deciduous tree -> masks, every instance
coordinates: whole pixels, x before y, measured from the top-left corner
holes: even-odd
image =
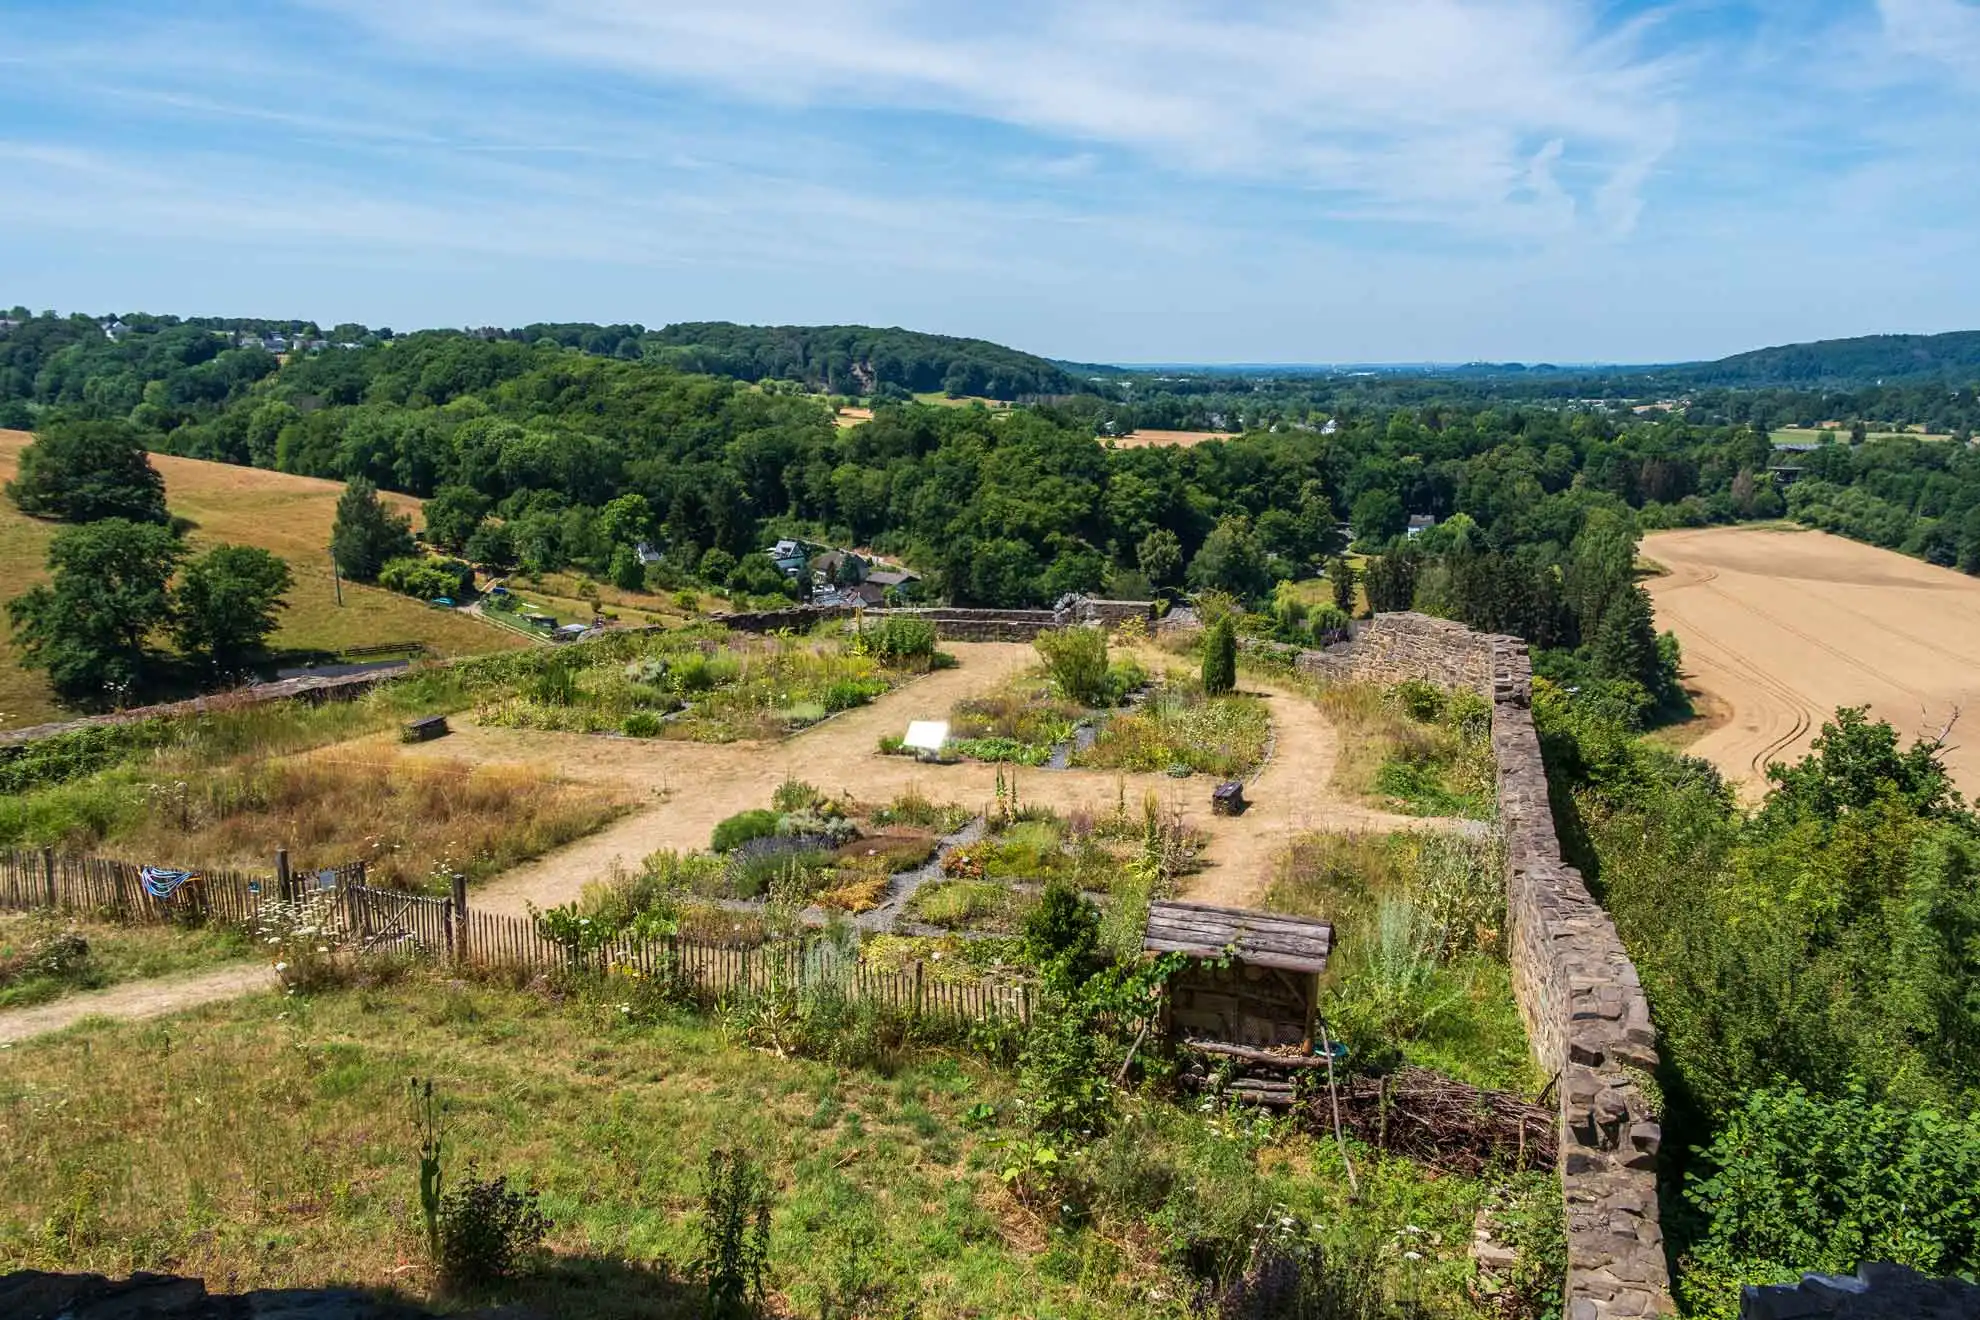
[[[56,692],[66,699],[87,704],[117,704],[139,689],[146,675],[146,638],[171,617],[168,583],[183,551],[177,537],[164,526],[109,517],[64,530],[51,541],[47,560],[53,579],[9,603],[15,641],[26,664],[45,670]]]
[[[278,556],[260,548],[221,544],[188,562],[174,590],[171,605],[171,630],[182,651],[218,669],[232,665],[260,650],[277,624],[277,613],[287,605],[282,598],[294,581],[288,564]]]
[[[58,421],[45,426],[21,453],[18,474],[5,490],[24,513],[79,523],[111,518],[162,524],[167,521],[163,479],[152,466],[135,429],[122,421]]]

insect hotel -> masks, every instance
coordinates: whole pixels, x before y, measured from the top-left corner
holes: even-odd
[[[1169,980],[1164,1023],[1171,1044],[1195,1058],[1182,1080],[1208,1087],[1212,1069],[1221,1062],[1243,1074],[1227,1090],[1231,1096],[1281,1108],[1294,1102],[1293,1077],[1299,1070],[1328,1067],[1328,1055],[1315,1053],[1316,1036],[1325,1036],[1318,1012],[1321,978],[1330,955],[1333,931],[1328,922],[1196,903],[1164,901],[1151,904],[1143,948],[1150,954],[1182,954],[1191,961]]]

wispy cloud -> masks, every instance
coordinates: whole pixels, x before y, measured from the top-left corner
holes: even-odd
[[[93,289],[128,309],[130,287],[165,290],[157,306],[217,308],[214,289],[248,285],[258,305],[391,319],[864,319],[1003,337],[1075,358],[1410,359],[1443,356],[1650,359],[1863,328],[1944,325],[1980,306],[1980,175],[1980,2],[1940,0],[1011,0],[275,0],[227,14],[148,8],[133,0],[0,0],[0,293],[69,306]]]
[[[1298,184],[1315,189],[1320,214],[1334,193],[1345,207],[1417,222],[1502,233],[1555,232],[1579,223],[1625,232],[1634,220],[1643,179],[1675,139],[1678,60],[1646,52],[1647,22],[1601,27],[1596,7],[1576,0],[1330,0],[1239,5],[1126,0],[988,7],[814,0],[743,4],[677,0],[665,5],[565,0],[433,0],[417,5],[360,0],[337,5],[400,48],[433,60],[547,59],[667,84],[697,85],[742,102],[930,112],[974,117],[1064,139],[1131,150],[1156,167],[1192,175]]]

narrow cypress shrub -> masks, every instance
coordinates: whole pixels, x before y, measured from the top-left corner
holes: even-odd
[[[1207,694],[1217,695],[1232,692],[1236,683],[1236,639],[1234,629],[1228,619],[1221,619],[1210,629],[1206,638],[1202,669],[1202,683]]]

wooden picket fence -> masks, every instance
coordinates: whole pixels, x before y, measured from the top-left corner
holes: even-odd
[[[389,951],[458,966],[531,972],[581,971],[666,979],[711,1002],[824,987],[910,1016],[964,1023],[999,1021],[1030,1024],[1031,990],[1024,982],[938,980],[920,960],[892,973],[879,971],[837,954],[817,936],[759,944],[727,943],[677,936],[641,939],[626,934],[581,948],[547,937],[533,918],[475,911],[460,885],[449,898],[367,886],[362,862],[324,869],[295,868],[279,853],[273,875],[207,870],[163,900],[147,892],[133,863],[43,851],[0,851],[0,910],[53,909],[135,924],[214,922],[255,931],[272,904],[302,905],[340,942],[365,952]]]
[[[309,889],[331,890],[361,881],[365,870],[359,862],[318,871],[290,869],[285,855],[278,854],[276,873],[266,877],[229,870],[205,870],[167,898],[157,898],[145,890],[137,864],[107,859],[40,851],[0,851],[0,909],[29,910],[40,908],[97,916],[130,924],[213,922],[252,930],[266,902],[297,898]]]

